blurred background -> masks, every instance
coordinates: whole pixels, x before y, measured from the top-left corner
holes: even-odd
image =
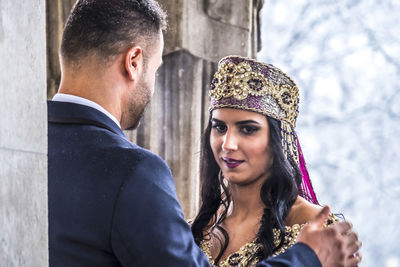
[[[258,55],[259,60],[273,64],[288,73],[297,83],[300,89],[301,98],[297,129],[312,181],[320,203],[330,205],[333,212],[342,212],[347,220],[352,221],[363,242],[361,266],[377,266],[396,267],[400,266],[400,232],[399,228],[400,214],[399,210],[400,198],[400,10],[400,2],[371,0],[363,1],[350,0],[342,1],[266,0],[261,11],[261,30],[262,48]]]

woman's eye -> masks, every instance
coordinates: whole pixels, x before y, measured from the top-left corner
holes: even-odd
[[[211,127],[216,130],[218,133],[224,133],[226,130],[226,126],[221,124],[216,124]]]
[[[245,126],[241,128],[241,130],[244,134],[249,135],[254,133],[260,129],[258,127],[250,126]]]

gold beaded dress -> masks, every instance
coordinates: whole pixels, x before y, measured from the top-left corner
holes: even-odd
[[[254,267],[261,259],[255,256],[255,255],[262,250],[262,246],[258,239],[256,239],[251,242],[245,244],[237,251],[231,254],[226,258],[222,260],[221,259],[217,265],[211,255],[210,245],[209,241],[204,240],[200,243],[200,247],[206,255],[210,263],[214,267]],[[285,236],[283,245],[279,249],[274,251],[273,256],[279,255],[295,244],[298,235],[300,231],[306,224],[295,224],[291,226],[285,226]],[[274,242],[275,246],[278,246],[280,241],[280,230],[273,228]],[[327,225],[333,224],[333,223],[338,221],[338,218],[331,214],[326,224]]]

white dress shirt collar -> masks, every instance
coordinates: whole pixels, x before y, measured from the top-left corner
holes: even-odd
[[[110,113],[98,104],[92,101],[85,98],[73,95],[60,93],[56,93],[58,94],[55,94],[52,100],[52,101],[65,102],[79,104],[91,107],[98,110],[106,115],[111,119],[121,128],[119,121]]]

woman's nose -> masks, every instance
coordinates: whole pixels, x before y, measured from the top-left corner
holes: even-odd
[[[237,150],[238,146],[237,141],[237,139],[234,133],[233,132],[228,130],[224,136],[222,145],[222,149],[225,151],[232,151]]]

